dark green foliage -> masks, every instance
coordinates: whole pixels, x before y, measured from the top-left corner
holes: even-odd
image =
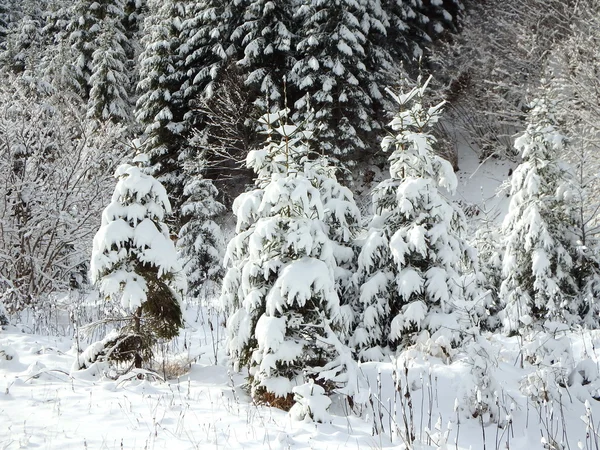
[[[148,280],[148,289],[147,300],[142,305],[142,324],[158,339],[162,339],[169,340],[177,336],[183,323],[181,307],[176,295],[168,285],[159,279],[155,278]]]

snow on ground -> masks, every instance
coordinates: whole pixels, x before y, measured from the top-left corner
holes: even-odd
[[[541,438],[565,440],[564,429],[571,449],[576,449],[579,441],[586,443],[585,400],[590,403],[593,417],[600,418],[600,405],[592,397],[600,386],[597,348],[600,343],[600,332],[573,334],[557,333],[557,344],[550,334],[538,337],[528,346],[522,345],[516,337],[488,336],[474,352],[449,355],[434,345],[424,345],[404,353],[395,363],[369,363],[361,365],[372,395],[373,415],[369,406],[363,407],[363,417],[347,416],[339,398],[330,409],[332,422],[324,424],[294,421],[283,411],[253,404],[243,389],[244,376],[229,372],[219,338],[213,343],[207,314],[196,323],[193,310],[187,312],[190,325],[170,351],[166,361],[175,367],[177,361],[192,361],[188,371],[171,380],[113,380],[81,372],[70,372],[76,353],[71,339],[27,334],[12,325],[0,332],[0,448],[83,449],[341,449],[402,448],[407,436],[404,426],[405,419],[416,435],[415,449],[483,449],[483,434],[488,448],[543,449]],[[524,388],[542,398],[545,392],[561,391],[562,403],[527,400]],[[555,374],[575,380],[571,387],[556,389]],[[552,358],[563,361],[565,370],[551,367]],[[477,373],[487,375],[476,392]],[[540,364],[533,364],[535,357],[549,355]],[[486,359],[478,360],[476,354],[486,354]],[[486,368],[476,372],[482,361]],[[372,435],[374,427],[383,432]],[[524,368],[520,367],[523,354]]]
[[[0,449],[30,448],[59,449],[174,449],[235,448],[254,449],[302,448],[372,448],[377,445],[367,425],[359,418],[335,417],[331,424],[294,423],[284,411],[253,404],[242,388],[244,377],[239,374],[231,374],[225,364],[215,364],[215,351],[209,324],[198,323],[187,329],[177,346],[187,345],[185,352],[168,356],[169,363],[181,359],[193,360],[189,371],[167,382],[139,380],[120,381],[69,371],[77,355],[71,339],[27,334],[14,326],[0,332]],[[220,346],[216,351],[219,359],[222,351]],[[214,345],[223,346],[218,340]]]
[[[459,169],[457,173],[458,181],[457,191],[454,200],[459,201],[464,205],[475,205],[483,212],[488,211],[491,217],[501,222],[507,211],[509,202],[507,192],[499,192],[504,182],[509,180],[509,173],[516,168],[517,164],[513,162],[496,158],[488,158],[481,162],[478,153],[470,146],[463,143],[459,149]]]

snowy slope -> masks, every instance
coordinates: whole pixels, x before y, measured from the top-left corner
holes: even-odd
[[[517,164],[509,161],[493,158],[489,158],[482,162],[479,161],[479,156],[470,146],[463,144],[459,149],[459,170],[457,174],[458,180],[457,192],[454,199],[468,205],[476,205],[481,211],[486,210],[500,221],[505,216],[508,206],[507,192],[501,192],[503,183],[509,179],[509,172],[512,173]]]

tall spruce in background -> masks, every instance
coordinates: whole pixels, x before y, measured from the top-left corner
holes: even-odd
[[[95,70],[94,65],[94,53],[103,43],[106,38],[105,33],[111,33],[114,37],[110,39],[112,44],[119,43],[120,48],[127,44],[124,32],[123,22],[124,18],[124,0],[77,0],[73,8],[71,19],[68,29],[70,33],[69,40],[73,56],[73,64],[76,70],[77,78],[77,83],[81,88],[80,94],[84,99],[88,99],[92,85],[90,79]],[[97,55],[96,60],[100,59]]]
[[[184,61],[187,79],[185,97],[192,98],[198,95],[205,97],[211,97],[221,76],[227,65],[236,62],[240,53],[239,49],[232,40],[232,33],[241,24],[242,12],[241,1],[208,0],[195,2],[190,8],[189,17],[183,25],[181,37],[182,45],[179,51]]]
[[[456,31],[464,8],[460,0],[425,1],[419,0],[381,0],[382,6],[389,19],[388,39],[385,44],[395,56],[408,62],[421,57],[429,45],[447,31]]]
[[[163,1],[155,0],[148,3],[150,11],[144,22],[144,36],[142,43],[144,49],[139,59],[140,81],[137,88],[139,95],[135,112],[136,118],[145,128],[145,151],[149,156],[153,174],[166,186],[174,205],[180,205],[183,188],[182,170],[178,155],[184,144],[185,127],[183,123],[183,117],[185,113],[185,105],[181,95],[181,86],[184,76],[180,57],[177,52],[181,44],[179,36],[181,25],[185,19],[185,2],[180,0]]]
[[[129,97],[128,87],[130,87],[129,78],[127,72],[127,56],[124,49],[125,41],[125,35],[119,32],[119,28],[115,23],[115,19],[106,19],[102,24],[101,32],[97,42],[99,47],[92,53],[91,73],[89,81],[90,89],[88,104],[88,117],[104,120],[112,120],[116,122],[128,122],[131,118],[131,103]]]
[[[8,29],[10,21],[10,14],[11,10],[10,6],[8,2],[2,1],[0,4],[0,43],[4,44],[6,37],[8,33]]]
[[[237,63],[243,70],[246,85],[256,90],[259,102],[269,97],[270,106],[274,108],[281,106],[285,103],[282,98],[284,80],[295,61],[296,30],[293,16],[295,3],[287,0],[251,0],[244,5],[241,25],[232,32],[232,40],[240,50],[242,58]],[[261,103],[261,108],[265,109],[267,105]]]
[[[419,57],[423,52],[421,43],[424,37],[421,31],[416,27],[414,22],[418,19],[415,11],[416,1],[394,0],[381,0],[382,7],[388,17],[387,42],[383,45],[387,45],[390,51],[396,58],[408,60]]]
[[[26,3],[21,5],[13,4],[10,24],[4,45],[3,44],[2,61],[5,67],[18,74],[24,74],[32,78],[37,78],[37,65],[40,59],[40,55],[42,51],[44,19],[44,12],[40,5],[36,3]]]
[[[323,153],[331,157],[348,161],[359,158],[362,152],[367,152],[376,132],[381,129],[380,114],[380,105],[383,99],[381,82],[383,73],[392,68],[389,54],[375,44],[377,36],[384,36],[386,32],[386,18],[378,1],[368,2],[358,2],[351,0],[304,0],[296,13],[300,21],[297,61],[290,74],[290,80],[297,90],[309,93],[311,105],[314,109],[314,127]],[[305,101],[304,97],[296,102],[297,111],[295,121],[304,121],[309,113],[304,106]]]

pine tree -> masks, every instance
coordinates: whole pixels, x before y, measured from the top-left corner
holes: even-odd
[[[111,44],[119,43],[121,48],[127,43],[124,33],[123,23],[124,13],[124,5],[123,0],[77,0],[73,7],[71,23],[68,25],[69,39],[74,60],[73,64],[77,75],[77,85],[81,87],[80,95],[87,100],[91,89],[90,78],[95,71],[94,64],[94,54],[107,38],[102,35],[106,32],[113,34]],[[96,60],[100,59],[97,54]]]
[[[37,6],[21,7],[19,13],[15,15],[10,27],[4,46],[4,50],[2,54],[3,63],[14,72],[21,74],[27,72],[27,75],[34,75],[35,66],[39,58],[43,40],[42,32],[44,22],[43,11]]]
[[[179,153],[183,145],[186,130],[183,119],[186,109],[180,94],[183,76],[181,59],[177,53],[180,43],[179,36],[181,25],[185,18],[185,2],[180,0],[154,1],[149,2],[150,12],[144,22],[144,37],[142,44],[144,49],[140,57],[140,80],[137,89],[140,96],[136,105],[135,117],[145,128],[145,151],[150,157],[153,174],[167,186],[170,197],[175,204],[180,204],[184,182],[182,178],[182,163],[179,159]]]
[[[352,0],[304,0],[296,13],[301,21],[297,51],[298,55],[289,77],[292,84],[298,91],[309,93],[311,103],[316,112],[314,117],[315,127],[322,151],[330,157],[352,159],[359,157],[360,152],[368,151],[372,138],[381,129],[380,113],[383,100],[382,89],[385,72],[393,69],[390,56],[385,50],[376,44],[386,34],[386,18],[379,1],[359,2]],[[304,97],[295,103],[298,112],[294,117],[298,123],[308,118]]]
[[[142,172],[140,167],[124,164],[115,171],[115,176],[119,179],[111,202],[103,212],[101,226],[94,239],[90,271],[92,280],[99,288],[101,293],[112,308],[120,313],[122,321],[126,323],[106,344],[102,356],[111,361],[122,362],[132,362],[135,368],[139,368],[152,357],[152,347],[160,339],[170,339],[178,335],[182,322],[182,315],[179,300],[181,294],[185,289],[185,279],[164,219],[171,209],[165,188],[153,177]],[[142,154],[136,157],[134,161],[143,164],[148,158]]]
[[[208,281],[220,281],[223,275],[222,263],[223,259],[224,239],[220,226],[214,221],[226,208],[217,200],[218,192],[211,180],[204,178],[202,173],[205,159],[199,154],[195,159],[201,163],[192,169],[186,168],[186,183],[183,193],[186,198],[182,206],[182,217],[185,222],[180,231],[177,245],[182,260],[186,262],[184,267],[188,282],[187,296],[191,298],[200,298]]]
[[[435,141],[430,130],[439,119],[443,103],[428,108],[423,105],[423,96],[429,80],[406,94],[393,96],[402,109],[389,124],[396,134],[382,139],[382,149],[390,152],[390,178],[379,184],[373,193],[374,217],[359,256],[357,276],[360,288],[358,309],[360,314],[353,340],[360,359],[380,359],[388,346],[393,350],[412,341],[420,330],[427,331],[433,339],[444,338],[450,343],[458,337],[454,331],[459,330],[459,315],[456,306],[464,301],[461,276],[475,267],[476,256],[461,235],[464,223],[462,212],[441,194],[440,189],[455,190],[457,183],[451,164],[434,153]]]
[[[421,57],[432,43],[446,32],[456,32],[465,7],[460,0],[442,0],[438,1],[422,0],[381,0],[382,7],[389,20],[389,26],[387,32],[387,41],[383,44],[396,58],[410,62]]]
[[[4,46],[4,43],[9,32],[9,28],[11,21],[12,5],[10,1],[2,0],[0,3],[0,45]]]
[[[236,63],[244,69],[246,85],[253,87],[261,95],[270,99],[270,105],[277,105],[282,103],[283,89],[283,81],[294,63],[294,54],[296,31],[293,17],[294,11],[294,3],[286,0],[251,0],[244,5],[244,11],[241,24],[232,32],[232,42],[242,50],[243,58]],[[269,105],[260,104],[263,109]],[[262,101],[260,96],[257,100]]]
[[[242,13],[242,1],[207,0],[193,2],[189,9],[188,16],[182,25],[180,35],[181,46],[179,47],[178,54],[182,60],[184,66],[185,80],[182,86],[182,97],[191,100],[201,97],[210,98],[215,91],[217,83],[228,64],[232,63],[238,59],[239,50],[232,40],[232,33],[240,24]],[[194,124],[194,119],[190,117],[189,121]]]
[[[123,45],[124,35],[117,32],[114,21],[106,20],[103,24],[100,36],[98,40],[98,47],[94,52],[91,66],[92,72],[89,80],[90,90],[88,105],[88,117],[103,120],[112,120],[116,122],[128,122],[131,116],[131,106],[127,89],[130,85],[126,71],[127,57]]]
[[[318,368],[335,359],[339,341],[333,330],[344,327],[335,282],[336,259],[334,245],[328,235],[328,226],[324,223],[325,211],[320,192],[312,181],[311,169],[307,166],[307,148],[301,142],[301,132],[294,126],[281,121],[273,130],[265,148],[249,152],[247,163],[257,174],[256,189],[241,195],[234,202],[234,212],[237,217],[236,235],[229,243],[226,254],[226,261],[229,267],[223,283],[221,303],[228,317],[228,348],[236,367],[249,366],[253,397],[283,406],[291,397],[293,384],[302,384],[302,373],[317,378]],[[268,126],[281,118],[278,114],[268,114],[261,120]]]
[[[503,313],[505,328],[511,332],[518,332],[522,326],[548,319],[570,321],[570,313],[574,313],[572,301],[576,291],[576,284],[572,275],[574,263],[574,220],[570,203],[570,175],[565,165],[558,158],[565,149],[566,139],[559,131],[554,117],[552,102],[543,97],[534,101],[529,112],[527,129],[515,142],[515,148],[522,153],[523,162],[514,171],[511,182],[511,199],[508,213],[503,222],[503,237],[507,245],[503,259],[503,281],[500,294],[505,306]]]
[[[423,52],[421,47],[421,43],[425,38],[422,31],[414,25],[419,20],[416,11],[416,1],[412,0],[408,1],[404,0],[381,0],[382,7],[388,18],[387,39],[387,45],[391,53],[397,58],[402,58],[409,60],[420,56]]]
[[[416,26],[421,28],[423,32],[422,39],[432,41],[446,31],[456,31],[464,8],[461,0],[417,0],[415,7],[415,18]]]

